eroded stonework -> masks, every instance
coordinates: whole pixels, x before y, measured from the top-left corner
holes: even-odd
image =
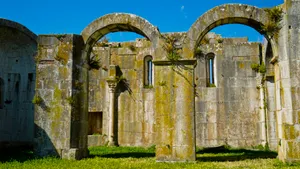
[[[272,20],[265,9],[239,4],[227,4],[216,7],[199,17],[186,33],[161,34],[159,29],[146,20],[136,15],[120,13],[109,14],[99,18],[86,27],[80,35],[39,35],[38,38],[23,25],[0,18],[0,59],[0,134],[0,146],[16,142],[28,142],[34,144],[36,154],[41,156],[54,155],[69,159],[79,159],[88,155],[88,146],[104,145],[137,146],[147,146],[156,145],[156,161],[195,161],[196,146],[205,147],[228,145],[233,147],[252,148],[263,146],[278,151],[280,160],[290,162],[299,161],[300,157],[299,96],[299,54],[299,16],[300,0],[286,0],[284,4],[277,7],[283,10],[280,26],[276,35],[263,29]],[[228,39],[208,32],[218,25],[237,23],[247,25],[262,33],[267,39],[264,44],[248,42],[246,38],[234,38]],[[129,31],[142,35],[146,39],[138,39],[134,42],[112,43],[98,41],[107,34],[120,31]]]

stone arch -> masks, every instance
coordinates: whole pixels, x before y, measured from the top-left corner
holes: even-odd
[[[95,20],[91,23],[81,32],[82,40],[82,50],[80,58],[75,58],[74,61],[73,71],[76,71],[75,75],[72,77],[74,82],[80,83],[80,90],[76,91],[77,92],[76,97],[80,98],[80,103],[78,103],[80,110],[78,109],[71,115],[77,118],[72,118],[71,133],[71,149],[79,152],[79,158],[87,155],[87,143],[86,145],[88,130],[87,131],[88,117],[88,97],[89,79],[88,75],[90,55],[93,47],[97,42],[100,39],[108,33],[125,31],[129,32],[133,32],[141,35],[150,40],[152,45],[151,49],[151,53],[155,53],[156,49],[156,46],[158,46],[160,34],[157,28],[150,23],[146,20],[138,16],[132,14],[120,13],[112,13],[101,17]],[[110,66],[109,70],[109,77],[113,77],[113,79],[108,79],[107,81],[111,94],[110,99],[113,106],[114,94],[116,85],[116,66]],[[109,144],[115,144],[116,140],[114,136],[114,124],[112,121],[109,126]],[[110,105],[110,113],[112,118],[114,108]]]
[[[152,42],[153,47],[154,46],[158,43],[158,39],[160,34],[157,28],[157,27],[154,26],[148,21],[143,18],[133,14],[121,13],[111,13],[113,14],[108,14],[95,20],[91,23],[83,30],[81,34],[83,38],[85,45],[85,52],[89,53],[94,44],[101,38],[105,35],[109,33],[124,31],[133,32],[141,35],[145,37]]]
[[[268,22],[268,16],[264,9],[249,5],[243,4],[225,4],[213,8],[205,13],[196,20],[187,33],[187,36],[183,47],[184,51],[184,58],[194,58],[194,52],[202,39],[210,30],[219,26],[227,24],[241,24],[249,26],[261,33],[261,26]],[[271,43],[274,56],[277,56],[277,49],[275,41],[271,38],[264,34],[264,35]]]
[[[23,33],[32,39],[32,40],[37,41],[37,35],[35,34],[26,27],[16,22],[9,20],[1,18],[0,19],[0,26],[7,27],[18,30],[19,31]]]

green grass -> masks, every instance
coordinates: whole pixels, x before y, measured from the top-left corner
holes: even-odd
[[[241,149],[229,149],[222,147],[210,149],[197,149],[197,162],[193,163],[157,163],[155,160],[155,148],[153,147],[148,148],[130,147],[94,147],[90,149],[90,157],[79,161],[69,160],[63,160],[51,157],[41,159],[37,158],[29,151],[21,151],[17,152],[11,151],[1,151],[0,158],[0,168],[8,169],[13,168],[42,168],[49,169],[53,168],[57,169],[66,168],[78,168],[82,169],[93,168],[106,168],[110,169],[117,168],[155,168],[153,169],[167,168],[233,168],[300,168],[300,164],[286,164],[279,162],[276,158],[277,154],[273,152],[258,151]]]

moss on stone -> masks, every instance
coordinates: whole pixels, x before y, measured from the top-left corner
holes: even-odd
[[[64,65],[66,65],[68,62],[70,53],[72,50],[72,46],[73,48],[72,44],[65,43],[61,43],[58,47],[58,49],[57,53],[55,57],[55,59],[62,63]]]

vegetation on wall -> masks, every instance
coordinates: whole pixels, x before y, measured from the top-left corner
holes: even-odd
[[[207,87],[215,87],[217,86],[213,83],[209,83],[208,82]]]
[[[253,63],[251,65],[252,70],[254,70],[255,71],[263,74],[266,73],[266,67],[264,63],[265,62],[261,63],[263,64]]]
[[[165,81],[162,81],[158,82],[159,86],[166,86],[167,82]]]
[[[219,43],[223,43],[224,40],[222,38],[218,38],[217,41]]]
[[[281,29],[280,22],[282,19],[283,11],[281,7],[276,7],[272,8],[266,8],[265,10],[268,16],[268,22],[263,25],[262,24],[261,31],[267,35],[272,38],[273,37],[277,39],[278,38],[279,30]]]
[[[144,88],[147,89],[152,89],[153,87],[153,85],[144,85]]]
[[[164,36],[164,38],[166,41],[165,46],[164,44],[164,49],[165,49],[167,53],[167,57],[171,62],[175,62],[179,60],[181,58],[181,54],[182,50],[176,47],[176,41],[177,43],[180,38],[178,35],[174,34],[170,35]]]
[[[95,54],[90,58],[89,63],[90,69],[94,69],[99,70],[101,66],[100,59],[98,55]]]
[[[204,54],[203,53],[203,52],[201,48],[199,47],[197,47],[195,52],[195,56],[198,57]]]
[[[209,38],[206,36],[204,36],[200,42],[200,45],[205,45],[209,44]]]
[[[55,57],[54,58],[58,61],[64,65],[66,65],[68,62],[70,53],[72,50],[73,46],[70,44],[65,43],[61,43],[58,47],[58,50]]]
[[[127,47],[133,52],[137,51],[136,50],[136,47],[132,44],[131,44]]]
[[[37,104],[38,105],[42,103],[43,102],[42,98],[38,95],[34,95],[32,102],[33,104]]]

